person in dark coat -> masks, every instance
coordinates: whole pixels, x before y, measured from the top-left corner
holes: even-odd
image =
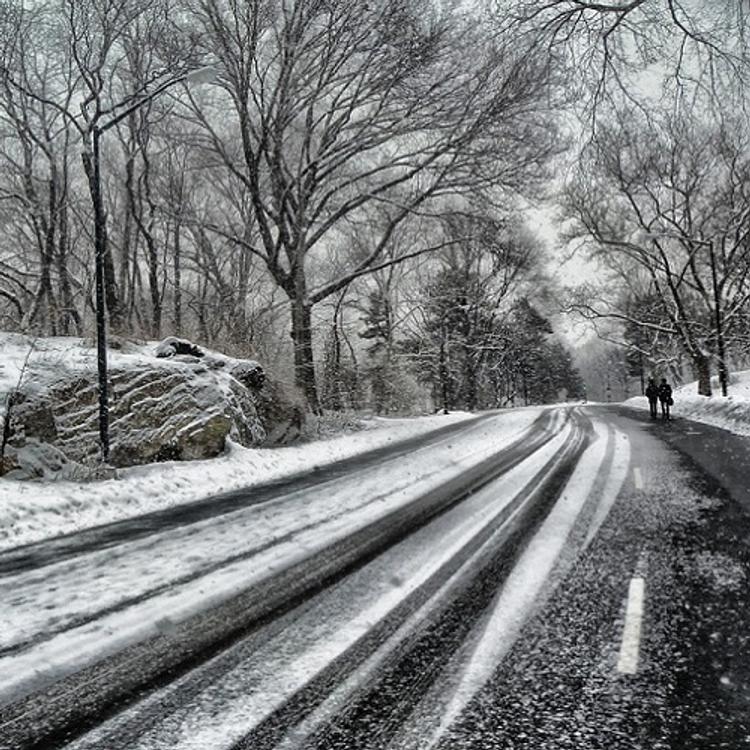
[[[672,391],[671,387],[663,377],[658,387],[658,396],[661,406],[662,418],[666,420],[670,420],[670,406],[673,404]]]
[[[652,419],[656,419],[657,415],[657,403],[659,390],[654,378],[649,378],[645,393],[649,403],[650,415]]]

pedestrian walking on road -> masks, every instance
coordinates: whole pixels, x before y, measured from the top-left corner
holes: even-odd
[[[672,391],[671,387],[663,377],[658,387],[658,396],[661,406],[662,418],[666,420],[670,420],[670,408],[673,404]]]
[[[649,378],[645,393],[649,403],[650,415],[652,419],[656,419],[657,415],[657,403],[659,394],[659,390],[654,378]]]

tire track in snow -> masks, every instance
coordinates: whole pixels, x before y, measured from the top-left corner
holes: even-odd
[[[218,559],[212,557],[202,564],[194,566],[187,574],[177,575],[151,586],[138,588],[117,599],[84,612],[74,613],[66,617],[56,617],[54,624],[50,623],[28,636],[14,639],[7,639],[0,648],[0,658],[18,655],[59,635],[115,615],[147,601],[174,591],[183,586],[221,572],[236,564],[245,562],[281,546],[304,540],[305,536],[327,526],[334,528],[337,522],[364,512],[367,508],[375,506],[394,493],[394,486],[384,486],[373,494],[367,494],[362,503],[353,508],[348,506],[339,511],[290,528],[287,532]],[[559,429],[564,416],[555,412],[543,414],[506,449],[512,451],[525,444],[530,448],[546,437],[547,439]],[[0,581],[0,592],[21,588],[27,593],[36,582],[48,587],[51,575],[59,570],[65,574],[69,562],[64,560],[42,568],[31,575],[22,574]],[[291,505],[303,503],[308,489],[279,495],[277,499]],[[97,556],[82,560],[91,568],[101,569],[112,563]],[[244,512],[246,507],[229,512],[221,512],[218,517],[222,523]],[[140,542],[134,550],[120,549],[122,555],[139,553]],[[56,586],[62,590],[65,584],[64,580]],[[200,522],[203,526],[215,519]],[[87,551],[83,554],[90,557],[93,552]],[[137,542],[142,537],[136,536],[133,542]],[[186,538],[183,543],[189,544],[190,540]],[[502,460],[502,450],[497,457]],[[322,485],[332,483],[327,479]]]
[[[550,472],[540,471],[546,481],[534,487],[514,516],[471,565],[461,580],[454,584],[446,601],[431,604],[430,609],[416,614],[406,632],[397,634],[390,645],[375,653],[363,668],[363,676],[358,674],[335,690],[308,718],[290,716],[276,721],[277,728],[297,722],[297,728],[283,739],[281,734],[255,732],[234,746],[234,750],[277,747],[289,750],[296,748],[323,750],[369,750],[386,746],[388,739],[396,735],[421,698],[439,678],[446,665],[461,646],[496,595],[498,582],[508,573],[528,534],[555,499],[571,472],[582,443],[573,439]]]
[[[422,448],[433,447],[444,441],[456,439],[499,415],[491,413],[439,428],[425,435],[417,435],[393,445],[388,445],[343,459],[302,473],[195,501],[86,529],[0,551],[0,577],[30,570],[36,570],[83,554],[114,547],[124,542],[158,534],[170,529],[185,526],[267,502],[285,494],[308,490],[336,481],[352,473],[375,466],[385,461],[396,461]],[[538,421],[548,417],[542,413]]]
[[[383,551],[458,503],[463,497],[519,463],[552,437],[550,425],[557,429],[567,417],[547,414],[535,422],[522,438],[441,487],[338,541],[312,558],[305,558],[266,580],[206,612],[198,612],[163,632],[150,628],[146,639],[102,659],[99,647],[93,651],[90,665],[78,671],[34,675],[22,692],[28,697],[0,709],[0,733],[19,738],[19,745],[30,749],[47,750],[96,725],[104,715],[141,698],[144,693],[161,687],[225,649],[261,625],[296,607],[329,585],[363,566]],[[37,692],[43,689],[45,693],[42,700]]]
[[[322,594],[293,620],[284,632],[275,634],[267,643],[248,647],[241,644],[172,687],[175,697],[155,696],[153,704],[131,710],[126,729],[117,720],[76,744],[73,750],[89,750],[104,746],[111,750],[129,750],[130,732],[142,731],[145,725],[160,724],[142,738],[143,746],[179,748],[194,747],[226,747],[251,729],[238,746],[258,748],[273,747],[284,733],[343,683],[356,685],[366,662],[380,662],[408,636],[414,613],[431,612],[440,598],[456,585],[453,579],[465,577],[474,560],[538,485],[542,476],[570,444],[570,425],[515,469],[465,499],[449,513],[389,549],[372,562]],[[218,693],[222,711],[216,716],[211,709]],[[211,688],[204,698],[200,685],[209,681]],[[162,721],[164,714],[173,712],[179,716]],[[321,633],[320,613],[328,623]]]
[[[555,505],[520,557],[498,595],[485,624],[477,637],[462,669],[461,676],[451,689],[449,700],[443,702],[440,723],[434,730],[429,742],[415,741],[413,731],[405,731],[413,739],[399,741],[399,750],[443,746],[451,726],[471,700],[487,682],[521,633],[523,625],[541,606],[593,539],[612,506],[627,476],[630,459],[629,441],[623,433],[594,421],[595,440],[584,453]],[[596,502],[593,514],[588,520],[588,533],[580,546],[563,554],[567,545],[573,541],[575,525],[585,518],[585,506],[590,502]],[[605,476],[603,491],[598,491]]]

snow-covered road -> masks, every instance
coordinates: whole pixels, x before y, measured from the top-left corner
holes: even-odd
[[[465,430],[410,453],[408,462],[402,456],[318,485],[212,518],[88,552],[52,564],[0,578],[0,597],[5,602],[0,623],[0,672],[5,676],[0,687],[0,702],[9,702],[150,636],[199,612],[213,607],[279,571],[320,552],[335,542],[442,486],[529,433],[540,410],[526,410],[504,414],[468,426]],[[562,410],[545,417],[543,435],[546,440],[561,428],[566,416]]]
[[[690,636],[690,623],[674,609],[692,596],[692,581],[678,582],[686,557],[665,535],[665,529],[694,523],[706,502],[663,445],[639,427],[600,410],[575,408],[499,415],[405,455],[399,452],[356,473],[329,479],[215,516],[81,552],[35,570],[9,571],[0,583],[13,602],[0,661],[7,704],[0,707],[0,747],[87,750],[411,750],[550,746],[547,733],[562,725],[587,748],[616,747],[630,716],[664,712],[675,670],[687,660],[663,661]],[[584,722],[576,704],[604,701],[612,714],[602,726],[597,712]],[[724,558],[701,553],[701,571]],[[566,680],[575,686],[556,691],[552,686]],[[736,564],[729,579],[744,581]],[[722,637],[722,626],[714,624],[711,638]],[[622,681],[624,672],[647,683]],[[739,677],[722,675],[729,686]]]
[[[580,441],[580,428],[567,421],[544,445],[510,471],[392,547],[368,564],[323,592],[262,643],[238,648],[231,658],[224,654],[216,660],[226,665],[242,654],[239,661],[212,683],[211,689],[184,703],[139,743],[138,747],[210,748],[231,747],[327,670],[335,660],[351,652],[376,630],[390,633],[389,643],[379,644],[370,658],[382,662],[410,633],[412,624],[399,622],[409,612],[409,618],[424,617],[460,578],[476,568],[478,560],[494,545],[518,509],[517,499],[529,499],[529,490],[558,465],[555,460],[564,448]],[[109,724],[74,747],[91,748],[108,746],[121,729]],[[352,675],[352,685],[361,680],[361,675]],[[222,710],[216,713],[217,694]],[[205,666],[208,671],[216,668],[216,663]],[[151,700],[158,702],[164,699],[160,694]],[[180,692],[180,684],[169,689]]]

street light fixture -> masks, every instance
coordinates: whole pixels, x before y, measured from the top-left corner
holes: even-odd
[[[216,68],[210,66],[196,69],[168,80],[149,93],[145,93],[130,102],[126,100],[111,109],[120,111],[101,125],[98,116],[90,122],[87,132],[87,147],[81,155],[89,184],[94,212],[95,278],[95,301],[97,348],[98,398],[98,422],[100,447],[103,463],[108,462],[110,445],[109,436],[109,410],[105,281],[105,262],[107,247],[106,213],[104,207],[101,174],[100,143],[102,135],[137,110],[156,99],[161,94],[179,83],[193,85],[213,82],[217,76]]]

